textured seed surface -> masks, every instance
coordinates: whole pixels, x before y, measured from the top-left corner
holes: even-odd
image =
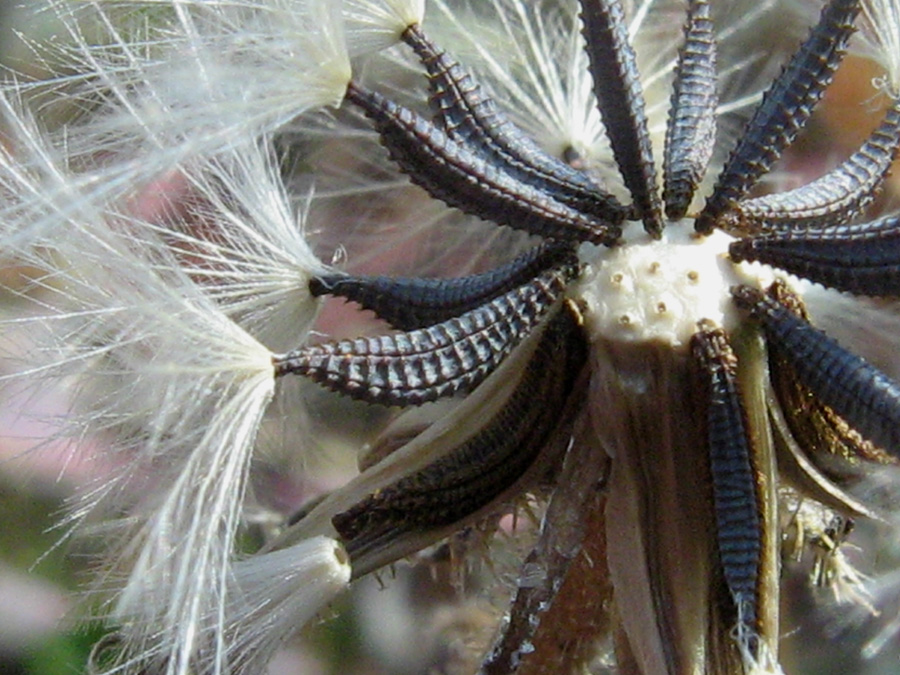
[[[434,463],[374,493],[350,509],[335,516],[332,522],[344,540],[351,558],[368,553],[384,541],[397,538],[406,532],[426,530],[450,526],[485,507],[515,483],[527,470],[559,421],[562,409],[587,356],[586,343],[578,320],[568,307],[564,306],[553,315],[525,373],[508,401],[494,418],[462,445]]]
[[[871,296],[900,296],[900,217],[890,216],[868,223],[838,226],[738,240],[730,245],[729,250],[732,259],[736,261],[749,260],[763,262],[801,277],[838,290]]]
[[[561,297],[568,283],[577,273],[577,266],[563,265],[559,268],[546,271],[532,281],[463,315],[426,328],[390,335],[332,342],[300,349],[275,358],[276,373],[281,376],[290,373],[306,376],[328,388],[356,399],[379,404],[402,406],[417,405],[471,390],[481,383],[536,326]]]
[[[790,363],[780,358],[777,350],[771,350],[769,356],[772,385],[781,408],[786,413],[782,417],[799,449],[807,459],[818,466],[824,459],[826,472],[833,476],[836,469],[850,469],[861,460],[880,463],[887,463],[893,461],[884,451],[862,437],[831,409],[826,406],[799,381]],[[801,298],[790,290],[785,283],[779,282],[770,287],[770,295],[805,322],[809,318]]]
[[[707,409],[706,430],[712,478],[717,541],[725,581],[738,609],[740,619],[750,630],[755,630],[760,602],[758,585],[761,561],[762,535],[759,498],[747,429],[746,417],[738,389],[736,375],[737,361],[723,331],[704,321],[692,340],[691,349],[705,393]]]
[[[582,20],[594,90],[616,161],[647,231],[658,235],[663,229],[661,200],[659,195],[642,90],[634,51],[629,40],[623,6],[619,0],[580,0]]]
[[[861,358],[851,353],[782,304],[759,291],[745,286],[732,289],[736,302],[762,323],[771,347],[779,357],[789,363],[802,384],[864,437],[894,456],[900,455],[900,387],[884,374]]]
[[[738,201],[744,198],[793,141],[797,134],[805,125],[823,94],[843,56],[846,44],[853,31],[853,23],[860,9],[860,0],[831,0],[823,10],[819,22],[779,76],[768,89],[731,154],[703,211],[694,226],[698,232],[709,233],[723,214],[735,208]]]
[[[564,263],[576,265],[575,253],[569,245],[553,242],[549,242],[533,248],[506,265],[481,274],[452,279],[436,279],[352,276],[337,274],[313,278],[309,286],[314,297],[329,294],[351,300],[372,311],[398,329],[413,330],[445,321],[469,311],[527,282],[546,269]]]
[[[697,187],[703,179],[714,147],[716,128],[715,112],[718,104],[716,66],[716,48],[708,0],[692,0],[689,5],[688,19],[685,28],[685,41],[679,54],[667,128],[664,167],[664,199],[667,217],[674,220],[684,217]]]
[[[547,153],[507,118],[492,98],[485,93],[472,74],[446,53],[430,42],[419,26],[411,26],[404,34],[404,39],[416,52],[427,71],[432,94],[430,102],[438,123],[452,140],[463,143],[505,172],[579,211],[616,223],[622,222],[628,212],[617,200],[582,172]]]
[[[470,148],[449,138],[446,132],[413,111],[355,83],[351,83],[347,91],[347,100],[360,107],[372,121],[391,157],[411,180],[437,199],[468,214],[547,238],[613,244],[621,234],[620,228],[612,223],[580,212],[558,201],[551,196],[505,172]]]
[[[820,228],[827,225],[844,223],[861,214],[877,195],[889,172],[900,142],[900,104],[896,104],[888,110],[884,119],[860,148],[843,163],[817,180],[796,189],[739,202],[735,216],[738,223],[736,228],[749,234],[771,230],[794,230],[802,228]]]

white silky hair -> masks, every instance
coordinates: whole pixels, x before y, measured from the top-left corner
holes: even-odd
[[[319,304],[309,293],[309,279],[327,268],[315,255],[306,239],[305,212],[313,193],[300,202],[290,196],[271,146],[272,138],[264,137],[235,145],[206,162],[187,165],[176,176],[184,179],[189,199],[180,217],[170,217],[152,227],[171,248],[181,252],[178,264],[226,314],[273,351],[281,351],[300,346],[312,327]]]
[[[263,672],[268,659],[288,637],[313,618],[349,584],[351,572],[348,556],[340,543],[328,537],[318,535],[283,550],[252,556],[235,564],[231,585],[233,589],[226,607],[229,662],[235,672],[253,675]]]
[[[425,10],[425,0],[343,0],[343,12],[346,23],[347,45],[352,55],[359,55],[378,51],[396,44],[403,32],[410,26],[422,22]]]
[[[289,203],[267,156],[250,147],[186,177],[201,198],[202,228],[216,225],[217,257],[206,267],[185,261],[203,253],[204,238],[190,239],[187,223],[147,221],[136,215],[135,201],[100,203],[95,196],[83,200],[69,171],[56,163],[36,128],[0,156],[0,180],[9,212],[50,224],[26,234],[13,225],[4,239],[4,254],[16,264],[39,270],[25,296],[25,315],[5,323],[41,337],[3,379],[10,388],[62,386],[72,403],[64,420],[54,420],[54,439],[67,442],[73,453],[92,447],[110,470],[99,476],[75,499],[64,524],[74,532],[98,538],[107,552],[93,587],[104,598],[103,615],[119,624],[119,647],[106,672],[229,672],[226,638],[228,587],[257,430],[276,389],[271,351],[225,314],[231,310],[253,330],[261,328],[253,313],[270,306],[304,318],[293,334],[302,343],[317,305],[307,293],[298,292],[284,305],[280,285],[303,286],[317,262],[303,242]],[[197,272],[218,267],[224,272],[213,286]],[[273,287],[256,282],[259,272]],[[277,247],[282,256],[264,260]],[[4,110],[16,110],[7,99]]]
[[[892,98],[900,97],[900,4],[895,0],[867,0],[862,7],[861,34],[864,46],[862,53],[871,57],[885,69],[885,76],[874,83],[881,88]]]
[[[153,180],[186,159],[212,156],[236,142],[275,130],[300,114],[340,103],[351,73],[339,3],[316,0],[157,0],[110,2],[56,3],[54,7],[68,40],[52,50],[47,60],[64,60],[71,72],[48,81],[13,84],[22,93],[40,92],[44,109],[65,109],[75,100],[96,108],[91,114],[80,114],[53,135],[51,142],[82,168],[72,179],[80,184],[85,198],[108,199]],[[35,45],[40,54],[49,48]]]
[[[66,143],[53,143],[40,109],[35,110],[28,100],[28,88],[12,77],[8,83],[0,84],[0,129],[3,135],[0,144],[0,243],[3,247],[0,258],[5,263],[14,262],[16,256],[33,249],[36,242],[59,243],[75,234],[75,230],[67,225],[68,217],[78,218],[86,210],[91,212],[93,208],[83,197],[84,182],[70,169],[71,158]]]
[[[56,5],[73,44],[67,51],[77,73],[39,84],[11,82],[0,93],[12,140],[0,158],[4,255],[42,271],[29,290],[30,314],[15,322],[42,328],[47,340],[34,346],[7,381],[39,388],[50,381],[68,384],[72,408],[55,435],[78,445],[92,439],[116,471],[97,478],[74,503],[65,523],[74,531],[98,537],[108,552],[93,587],[105,597],[103,615],[118,625],[117,646],[93,665],[105,672],[232,673],[234,660],[262,665],[269,657],[271,616],[247,612],[241,588],[260,583],[251,561],[232,569],[256,435],[275,390],[272,354],[260,341],[279,348],[303,344],[319,305],[308,292],[309,277],[323,268],[307,244],[303,224],[304,203],[289,196],[265,133],[304,111],[339,104],[350,72],[338,3],[301,0],[292,2],[113,2],[84,5],[105,32],[105,42],[86,32],[86,15]],[[46,132],[17,102],[42,87],[63,101],[72,90],[103,105],[56,132]],[[288,613],[309,619],[319,596],[325,603],[347,580],[346,561],[338,563],[332,582],[313,595],[316,574],[284,587]],[[287,553],[261,559],[278,560],[283,570]],[[228,644],[238,625],[241,643]]]
[[[70,380],[71,410],[56,435],[80,443],[90,439],[114,470],[98,477],[75,502],[66,523],[82,533],[100,537],[109,552],[95,587],[111,594],[109,616],[122,624],[122,669],[136,671],[154,664],[169,673],[187,672],[199,653],[210,651],[215,670],[221,670],[221,648],[212,649],[221,632],[221,610],[257,427],[275,389],[270,352],[227,318],[158,249],[148,252],[154,243],[127,230],[129,222],[118,223],[125,232],[96,232],[96,219],[61,246],[44,245],[52,260],[39,256],[25,259],[46,269],[35,315],[21,320],[48,328],[49,341],[36,347],[28,365],[10,378],[40,386],[48,378]]]

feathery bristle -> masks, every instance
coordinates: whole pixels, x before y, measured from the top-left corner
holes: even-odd
[[[409,26],[422,23],[425,11],[425,0],[343,0],[343,13],[346,21],[347,43],[353,56],[381,50],[398,42],[402,34]]]
[[[109,594],[107,616],[121,624],[114,670],[183,673],[199,665],[219,673],[227,654],[216,645],[223,634],[221,611],[226,598],[236,534],[241,518],[248,470],[258,427],[275,390],[271,352],[222,313],[207,293],[190,278],[163,239],[166,232],[121,207],[83,199],[62,168],[28,138],[21,138],[13,151],[43,171],[27,171],[10,160],[0,164],[0,181],[9,198],[5,208],[56,221],[55,228],[31,233],[18,247],[6,242],[5,253],[38,271],[28,296],[26,317],[14,321],[42,337],[26,356],[25,365],[3,378],[12,386],[42,387],[49,381],[69,383],[70,413],[58,423],[55,437],[77,445],[99,446],[110,473],[96,477],[75,503],[65,524],[83,534],[100,536],[108,554],[95,588]]]
[[[22,92],[56,87],[57,106],[77,101],[103,102],[104,114],[83,116],[64,127],[50,140],[81,168],[76,182],[82,186],[85,198],[107,199],[159,178],[180,161],[202,155],[213,156],[237,139],[275,130],[302,113],[340,104],[350,73],[339,4],[306,0],[244,0],[240,2],[147,0],[141,3],[97,4],[70,7],[58,5],[59,20],[71,43],[63,55],[77,74],[31,85],[17,85]],[[152,15],[140,9],[154,8]]]
[[[866,44],[865,52],[885,68],[886,73],[885,78],[877,83],[893,98],[900,98],[900,5],[894,0],[868,0],[862,4],[862,14],[860,22],[860,32]]]
[[[313,276],[327,269],[314,254],[305,238],[305,215],[290,197],[267,142],[265,138],[231,147],[210,162],[188,166],[179,175],[185,185],[179,201],[167,205],[164,222],[152,227],[175,252],[182,268],[231,318],[274,351],[297,347],[315,319],[319,304],[309,293],[309,283]]]
[[[235,564],[226,609],[226,633],[229,637],[229,664],[235,673],[254,675],[265,671],[266,662],[284,640],[311,620],[346,588],[351,576],[349,559],[340,542],[320,535],[283,550],[250,557]]]
[[[52,340],[30,355],[31,365],[10,378],[39,386],[48,377],[78,376],[78,387],[71,391],[72,409],[58,435],[62,438],[95,440],[117,471],[99,478],[74,507],[68,523],[91,534],[94,518],[113,518],[97,531],[109,548],[108,567],[97,583],[99,589],[117,594],[111,599],[110,615],[122,623],[122,663],[154,665],[169,673],[184,672],[200,652],[206,653],[222,629],[214,620],[223,601],[256,431],[275,388],[270,352],[225,317],[150,239],[135,239],[127,221],[118,223],[123,233],[93,231],[96,221],[62,245],[43,244],[47,254],[24,257],[29,263],[50,269],[39,282],[42,292],[31,323],[52,326]]]

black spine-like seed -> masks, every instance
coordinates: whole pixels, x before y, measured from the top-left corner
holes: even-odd
[[[776,350],[776,355],[790,364],[802,384],[865,438],[895,457],[900,456],[900,387],[889,378],[861,358],[851,353],[783,305],[758,290],[745,286],[739,286],[731,289],[737,305],[749,311],[763,326],[771,349]]]
[[[494,152],[492,135],[511,123],[500,111],[492,98],[486,95],[472,74],[457,61],[430,40],[419,25],[413,24],[400,36],[415,52],[427,72],[430,95],[429,104],[439,125],[456,142],[470,142],[486,155]]]
[[[835,226],[818,230],[798,231],[739,240],[732,243],[729,249],[730,256],[736,263],[746,260],[763,262],[801,277],[838,290],[870,296],[900,296],[900,217],[890,216],[869,223]]]
[[[791,449],[791,454],[798,463],[798,468],[816,482],[827,479],[823,476],[815,478],[820,469],[829,475],[834,475],[835,469],[840,474],[839,466],[855,466],[859,460],[884,464],[895,460],[874,444],[864,439],[830,408],[825,405],[800,382],[789,363],[779,358],[778,349],[769,349],[769,370],[773,389],[781,410],[791,412],[785,416],[776,410],[775,414],[783,418],[783,425],[796,442],[796,449]],[[809,318],[804,304],[799,296],[788,288],[784,281],[776,281],[769,290],[769,296],[806,322]],[[868,510],[863,505],[860,513]]]
[[[577,318],[566,305],[550,319],[532,360],[508,401],[484,427],[452,452],[424,468],[369,496],[350,509],[333,517],[332,523],[343,539],[351,560],[377,549],[382,543],[393,541],[407,533],[424,531],[451,526],[488,505],[514,484],[530,467],[559,421],[564,406],[587,356],[586,342]]]
[[[900,103],[895,103],[888,110],[883,121],[860,148],[842,164],[815,181],[796,189],[739,202],[735,216],[739,224],[735,229],[752,234],[769,230],[779,231],[803,228],[820,228],[827,225],[845,223],[859,215],[877,194],[889,172],[900,142]]]
[[[675,80],[667,128],[664,167],[664,201],[666,205],[666,215],[671,219],[680,219],[685,215],[698,185],[703,179],[714,148],[718,99],[716,88],[716,48],[708,0],[691,0],[685,31],[685,41],[680,51],[675,73]]]
[[[470,311],[500,295],[526,283],[542,271],[562,263],[576,264],[576,256],[571,246],[557,242],[548,242],[531,249],[508,264],[484,273],[460,278],[448,279],[395,278],[386,276],[360,277],[336,274],[312,278],[309,288],[313,296],[330,295],[343,297],[375,312],[377,316],[399,329],[407,331],[435,324]]]
[[[622,3],[618,0],[580,0],[582,20],[594,90],[615,158],[646,230],[653,235],[659,235],[663,229],[661,200],[657,188],[657,181],[635,53],[630,43]]]
[[[413,111],[397,104],[377,93],[352,82],[347,89],[346,99],[361,108],[373,123],[391,157],[411,180],[437,199],[468,214],[544,237],[570,241],[612,244],[621,236],[621,230],[617,225],[577,211],[534,187],[512,177],[467,147],[450,139],[445,132]]]
[[[582,172],[547,153],[507,118],[469,72],[427,38],[418,25],[412,25],[403,34],[404,41],[413,48],[427,71],[432,94],[430,104],[441,127],[453,141],[462,143],[516,178],[541,190],[577,210],[614,223],[621,223],[627,214],[625,207]]]
[[[577,264],[563,264],[557,268],[544,272],[532,281],[460,316],[426,328],[390,335],[332,342],[303,348],[273,358],[277,376],[296,374],[306,376],[328,388],[356,399],[386,405],[404,406],[417,405],[471,390],[481,383],[536,326],[561,297],[568,282],[575,278],[578,271]]]
[[[734,209],[793,141],[797,134],[805,125],[842,59],[847,41],[854,30],[853,23],[860,9],[860,0],[831,0],[823,10],[819,21],[779,76],[768,89],[731,154],[703,211],[695,222],[695,229],[702,234],[709,234],[725,213]]]
[[[736,374],[737,360],[723,331],[708,322],[701,322],[700,329],[692,338],[691,346],[699,377],[706,395],[707,414],[706,427],[716,521],[716,535],[725,581],[738,609],[740,620],[755,632],[759,605],[759,579],[762,551],[762,527],[758,492],[745,413],[738,388]]]

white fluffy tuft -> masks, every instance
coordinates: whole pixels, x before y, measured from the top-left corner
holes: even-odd
[[[893,98],[900,98],[900,3],[896,0],[867,0],[862,3],[861,33],[866,45],[865,52],[885,69],[886,73],[883,79],[875,83],[884,90]]]
[[[165,174],[175,164],[190,157],[212,156],[239,140],[278,129],[305,112],[340,104],[351,74],[339,4],[314,0],[143,0],[56,6],[70,44],[61,54],[74,74],[31,86],[17,85],[22,90],[53,88],[56,106],[70,106],[72,101],[102,102],[103,113],[84,116],[66,125],[53,140],[83,172],[78,179],[86,196],[100,200],[123,193]]]
[[[424,15],[424,0],[344,0],[343,4],[347,35],[347,43],[353,55],[360,55],[380,50],[391,46],[399,41],[401,35],[409,26],[422,23]]]
[[[784,672],[778,663],[776,658],[765,643],[761,643],[758,649],[759,653],[755,655],[749,645],[749,641],[754,639],[756,636],[738,635],[738,645],[743,664],[743,672],[747,675],[784,675]]]
[[[109,567],[97,586],[114,593],[110,616],[122,624],[122,663],[133,667],[166,664],[160,672],[186,672],[199,653],[210,653],[213,662],[222,658],[211,637],[222,632],[214,619],[224,599],[229,566],[241,513],[247,474],[257,428],[275,388],[270,352],[220,313],[150,240],[136,239],[123,221],[123,234],[93,231],[96,220],[61,247],[44,244],[49,257],[35,256],[28,261],[51,269],[42,280],[41,306],[30,322],[47,329],[49,340],[30,357],[30,366],[16,375],[39,384],[46,378],[75,377],[71,411],[58,435],[78,441],[92,441],[117,470],[99,477],[73,509],[69,524],[102,537],[109,550]],[[93,526],[95,519],[106,519],[99,528]]]
[[[319,536],[282,550],[252,557],[235,564],[231,593],[226,610],[226,633],[229,637],[229,663],[236,673],[256,674],[264,672],[266,663],[283,641],[310,621],[348,586],[351,574],[349,559],[341,544],[330,538]]]
[[[296,219],[267,155],[250,147],[201,167],[173,171],[171,183],[156,185],[156,193],[186,183],[194,209],[181,221],[166,210],[180,205],[176,198],[154,207],[140,193],[126,202],[104,202],[80,193],[80,184],[35,134],[23,134],[0,158],[0,182],[4,195],[4,213],[19,220],[5,221],[4,254],[36,271],[32,286],[26,289],[27,314],[6,324],[27,327],[37,343],[4,381],[16,389],[26,384],[39,391],[49,384],[66,386],[71,408],[64,419],[53,421],[56,437],[81,456],[93,447],[103,471],[74,504],[66,524],[82,534],[96,536],[107,552],[95,589],[107,600],[105,615],[119,626],[118,648],[101,659],[106,672],[227,673],[225,616],[237,532],[241,523],[249,468],[259,426],[276,389],[270,351],[224,313],[246,321],[249,329],[264,331],[266,309],[289,307],[304,320],[293,328],[294,343],[303,341],[316,308],[304,286],[317,263],[296,228]],[[204,259],[208,237],[190,234],[190,226],[215,232],[220,258]],[[44,222],[47,227],[22,229],[30,222]],[[19,119],[21,129],[30,129],[28,119]],[[16,108],[6,101],[4,110],[14,114]]]
[[[71,411],[59,436],[93,442],[102,450],[106,463],[119,467],[114,473],[99,477],[72,511],[70,523],[100,536],[110,548],[110,565],[98,586],[115,594],[111,617],[123,623],[124,661],[133,665],[166,664],[164,672],[184,672],[200,651],[220,654],[209,641],[222,628],[209,619],[224,600],[229,563],[240,518],[249,462],[259,421],[274,391],[274,380],[270,353],[226,317],[147,240],[134,240],[132,234],[96,233],[85,227],[63,247],[44,246],[53,257],[29,261],[50,268],[53,263],[62,263],[40,280],[44,287],[39,314],[28,321],[48,329],[49,340],[31,358],[31,365],[17,376],[39,383],[46,377],[77,377]],[[95,519],[107,518],[99,530],[91,526]]]
[[[178,252],[181,268],[217,302],[225,313],[274,351],[296,347],[310,329],[319,305],[309,292],[309,282],[313,274],[324,271],[324,266],[313,253],[305,238],[304,214],[289,196],[271,148],[271,139],[265,138],[236,145],[209,162],[185,168],[171,180],[184,183],[183,206],[176,203],[167,205],[181,215],[155,227],[168,246]]]

